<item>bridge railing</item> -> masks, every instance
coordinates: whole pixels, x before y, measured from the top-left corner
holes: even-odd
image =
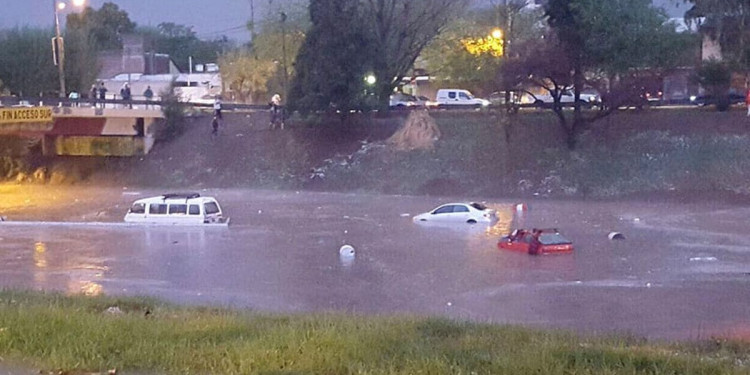
[[[66,107],[96,107],[108,109],[127,109],[131,108],[144,109],[161,109],[162,101],[158,100],[144,100],[98,99],[94,100],[83,98],[85,99],[53,98],[49,97],[41,98],[7,97],[0,97],[0,107],[16,107],[39,106]],[[243,110],[256,111],[268,110],[268,105],[259,105],[235,103],[222,103],[222,110],[227,111]],[[203,103],[181,102],[181,104],[189,107],[211,109],[213,108],[213,103]]]

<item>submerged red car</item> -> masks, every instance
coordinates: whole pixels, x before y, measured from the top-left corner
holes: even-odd
[[[498,242],[498,248],[501,249],[524,252],[534,255],[539,255],[557,253],[568,253],[573,251],[573,246],[572,242],[561,235],[557,229],[539,229],[535,228],[531,230],[521,229],[514,230],[510,235],[502,237]]]

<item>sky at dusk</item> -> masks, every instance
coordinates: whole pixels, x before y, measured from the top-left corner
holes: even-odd
[[[275,8],[286,0],[87,0],[92,7],[98,8],[106,1],[114,2],[129,14],[131,20],[142,26],[155,26],[163,22],[171,22],[191,26],[201,39],[212,39],[225,35],[231,39],[247,42],[249,34],[245,26],[250,18],[250,2],[254,1],[257,22],[266,14],[270,2]],[[37,27],[52,26],[54,17],[53,8],[53,0],[0,0],[0,29],[27,26]],[[664,7],[672,17],[680,17],[687,8],[681,0],[654,0],[655,4]]]

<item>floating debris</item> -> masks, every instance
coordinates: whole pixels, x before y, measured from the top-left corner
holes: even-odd
[[[611,240],[624,240],[625,238],[625,237],[622,233],[618,232],[610,232],[608,235],[608,239]]]

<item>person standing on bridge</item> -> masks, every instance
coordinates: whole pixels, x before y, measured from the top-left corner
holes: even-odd
[[[749,88],[746,92],[746,100],[747,112],[747,116],[750,117],[750,90]]]
[[[125,83],[121,89],[120,92],[123,101],[127,102],[126,106],[127,105],[131,109],[133,104],[129,103],[131,99],[131,90],[128,83]]]
[[[154,94],[149,84],[143,94],[145,98],[146,102],[147,100],[146,109],[150,108],[149,107],[149,103],[152,99],[154,95]]]
[[[104,82],[100,82],[99,91],[98,89],[99,95],[99,99],[103,101],[106,100],[106,92],[108,91],[104,84]],[[106,103],[102,102],[102,108],[104,108],[106,107]]]
[[[89,98],[92,107],[96,107],[97,95],[98,91],[96,85],[97,84],[92,84],[89,94]]]

